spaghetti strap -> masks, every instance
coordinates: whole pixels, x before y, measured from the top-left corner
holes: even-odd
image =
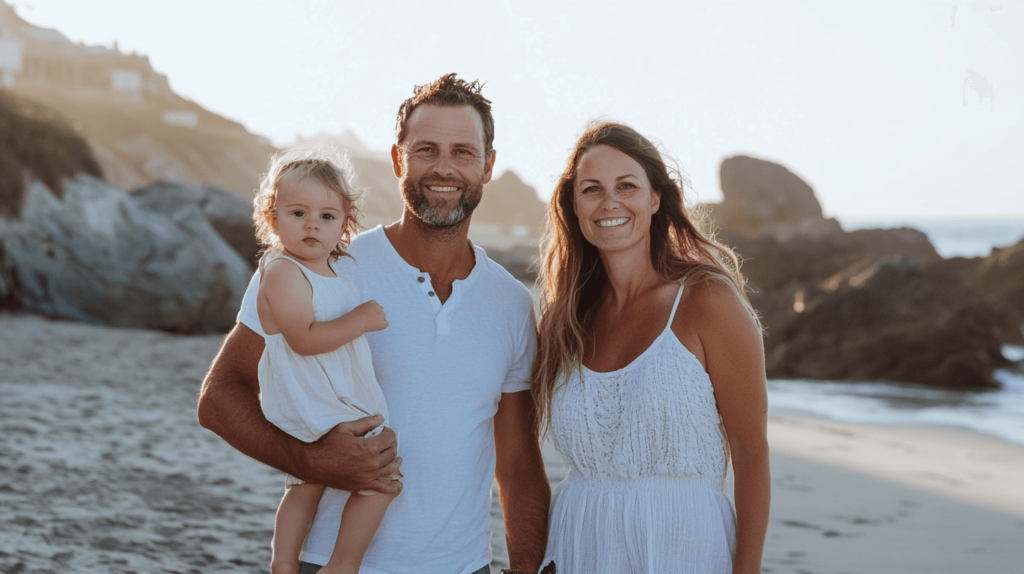
[[[684,284],[681,283],[677,292],[673,306],[670,315],[666,329],[670,329],[674,319],[684,288]]]

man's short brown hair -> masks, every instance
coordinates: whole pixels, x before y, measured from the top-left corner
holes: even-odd
[[[483,153],[488,154],[492,150],[494,134],[494,122],[491,110],[491,102],[481,94],[482,84],[477,80],[470,83],[456,77],[455,72],[443,76],[429,84],[415,87],[413,96],[403,102],[399,109],[396,122],[397,143],[401,144],[407,135],[406,125],[415,108],[422,104],[452,107],[470,105],[479,113],[483,124],[485,148]]]

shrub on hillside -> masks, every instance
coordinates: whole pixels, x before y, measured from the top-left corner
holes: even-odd
[[[102,171],[89,146],[59,114],[46,107],[17,96],[7,91],[0,90],[0,216],[20,218],[25,190],[24,172],[43,182],[59,198],[63,193],[61,181],[78,173],[84,173],[102,178]]]

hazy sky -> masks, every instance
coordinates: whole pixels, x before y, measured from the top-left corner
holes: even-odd
[[[591,117],[621,120],[659,141],[681,163],[701,201],[719,200],[718,166],[722,158],[741,153],[781,162],[813,185],[827,214],[848,219],[907,217],[1024,216],[1024,1],[953,4],[940,2],[775,2],[741,3],[500,1],[496,2],[256,0],[24,0],[13,2],[21,16],[34,24],[58,28],[73,40],[109,45],[116,39],[122,50],[144,52],[177,92],[284,145],[300,134],[352,130],[371,148],[385,150],[394,142],[394,112],[413,87],[448,72],[486,81],[485,95],[495,102],[497,173],[511,168],[547,198],[577,134]],[[991,85],[995,103],[968,89],[963,106],[964,82],[971,68]]]

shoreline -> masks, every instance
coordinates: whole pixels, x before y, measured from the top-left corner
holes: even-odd
[[[160,570],[238,572],[264,571],[269,561],[274,512],[283,490],[284,476],[236,451],[196,422],[195,405],[200,382],[220,343],[222,336],[182,336],[159,332],[85,325],[24,314],[0,313],[0,506],[0,562],[0,571],[146,572]],[[1024,561],[1024,490],[1018,485],[1024,474],[1024,446],[966,429],[942,426],[849,424],[806,413],[772,411],[768,420],[773,478],[773,503],[762,571],[774,574],[951,574],[1016,571]],[[493,573],[507,560],[497,496],[492,507]],[[548,443],[543,450],[550,479],[558,483],[567,470]]]

